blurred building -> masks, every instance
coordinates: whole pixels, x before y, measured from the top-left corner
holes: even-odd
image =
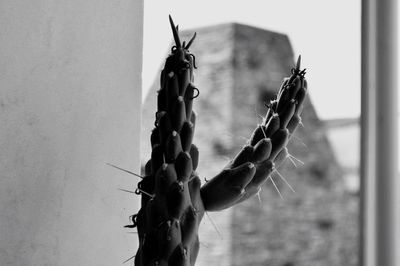
[[[217,213],[210,213],[203,220],[200,233],[201,249],[197,265],[268,265],[272,266],[347,265],[357,265],[358,227],[358,199],[346,189],[342,170],[327,138],[323,124],[318,118],[311,102],[307,99],[303,113],[303,121],[304,127],[297,129],[288,146],[289,152],[298,159],[288,160],[278,169],[296,191],[294,194],[276,172],[272,176],[284,199],[281,199],[271,182],[267,182],[262,191],[259,198],[255,197],[229,210]],[[273,98],[284,77],[289,75],[294,63],[294,57],[290,42],[286,35],[235,23],[196,29],[198,36],[190,51],[195,54],[197,66],[195,82],[200,91],[200,95],[195,101],[194,108],[198,113],[194,143],[200,148],[200,162],[198,170],[200,176],[209,179],[216,175],[240,149],[244,145],[266,110],[263,104]],[[143,105],[142,149],[142,161],[145,162],[150,156],[150,148],[149,135],[154,123],[154,113],[156,109],[156,92],[159,88],[159,82],[157,78]],[[193,31],[181,33],[183,39],[189,39]]]

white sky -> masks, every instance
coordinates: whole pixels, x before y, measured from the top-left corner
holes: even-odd
[[[169,13],[181,29],[188,29],[221,23],[232,22],[238,22],[283,33],[289,36],[295,55],[302,54],[302,64],[307,70],[307,76],[310,96],[321,118],[353,117],[359,115],[360,111],[360,16],[361,12],[360,1],[350,0],[337,0],[333,1],[321,0],[258,0],[234,1],[220,0],[186,1],[178,0],[161,1],[145,0],[143,78],[143,90],[145,94],[158,75],[157,71],[163,61],[172,38],[168,20]]]
[[[302,54],[302,64],[307,70],[307,76],[309,87],[309,94],[320,118],[324,119],[360,116],[360,57],[361,49],[360,45],[361,33],[361,0],[245,0],[204,0],[200,1],[186,0],[171,0],[165,1],[145,0],[144,19],[143,93],[143,97],[159,74],[158,71],[165,57],[172,39],[168,18],[169,13],[181,29],[188,29],[228,22],[237,22],[287,34],[290,39],[295,55]]]

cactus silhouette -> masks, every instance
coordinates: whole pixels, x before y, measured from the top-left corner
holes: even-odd
[[[158,104],[155,116],[155,126],[150,137],[152,150],[151,159],[145,164],[145,177],[138,183],[137,194],[141,194],[141,207],[138,213],[132,216],[133,224],[126,227],[138,227],[139,246],[135,258],[135,266],[152,265],[194,265],[199,249],[198,228],[205,211],[219,211],[230,207],[257,194],[270,175],[289,154],[286,145],[301,120],[300,116],[307,89],[307,84],[304,78],[305,71],[300,71],[300,56],[289,78],[284,79],[275,99],[267,105],[268,111],[262,123],[257,126],[248,142],[228,165],[216,176],[202,186],[196,170],[199,158],[198,148],[192,143],[197,115],[192,109],[193,100],[199,95],[199,90],[193,85],[193,71],[196,67],[194,55],[188,51],[195,38],[196,34],[187,42],[181,43],[177,28],[169,17],[175,43],[161,73],[160,86],[158,93]]]

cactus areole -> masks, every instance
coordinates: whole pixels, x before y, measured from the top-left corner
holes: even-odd
[[[300,57],[289,78],[285,78],[275,99],[266,105],[268,111],[262,123],[257,126],[249,140],[241,150],[221,172],[202,186],[196,170],[199,158],[198,148],[192,143],[197,115],[192,109],[192,102],[199,95],[199,91],[193,83],[193,71],[196,67],[194,55],[188,51],[195,38],[196,34],[187,42],[181,42],[177,27],[169,17],[175,43],[161,73],[157,110],[155,114],[155,126],[150,136],[152,151],[151,158],[146,164],[144,177],[138,184],[136,193],[141,195],[141,207],[138,213],[132,216],[132,224],[126,227],[138,227],[139,246],[135,258],[135,266],[162,265],[180,266],[194,265],[199,249],[198,228],[205,211],[219,211],[230,207],[257,194],[275,169],[289,155],[286,146],[292,133],[301,122],[300,116],[306,93],[307,84],[304,78],[305,71],[300,71]]]

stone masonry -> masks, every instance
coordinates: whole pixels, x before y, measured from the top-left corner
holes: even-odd
[[[303,127],[296,131],[289,144],[289,152],[304,163],[294,159],[288,159],[272,176],[282,195],[282,200],[270,180],[264,186],[259,198],[255,197],[229,210],[206,215],[202,222],[200,233],[201,245],[197,265],[237,266],[242,265],[299,266],[320,265],[349,266],[357,264],[357,224],[357,198],[346,192],[341,171],[325,134],[323,126],[309,100],[307,100],[303,113]],[[200,159],[198,170],[201,177],[209,179],[216,175],[239,150],[244,145],[266,110],[263,104],[273,97],[280,85],[283,77],[287,76],[294,65],[294,56],[288,37],[282,34],[235,23],[230,23],[182,32],[182,39],[187,41],[195,30],[197,37],[190,51],[196,56],[195,86],[200,90],[200,95],[194,102],[194,108],[198,114],[194,142],[199,147]],[[159,82],[157,77],[143,105],[141,150],[143,164],[150,156],[150,148],[149,135],[153,127],[156,104],[156,92],[159,88]],[[292,192],[279,174],[285,177],[296,192]]]

